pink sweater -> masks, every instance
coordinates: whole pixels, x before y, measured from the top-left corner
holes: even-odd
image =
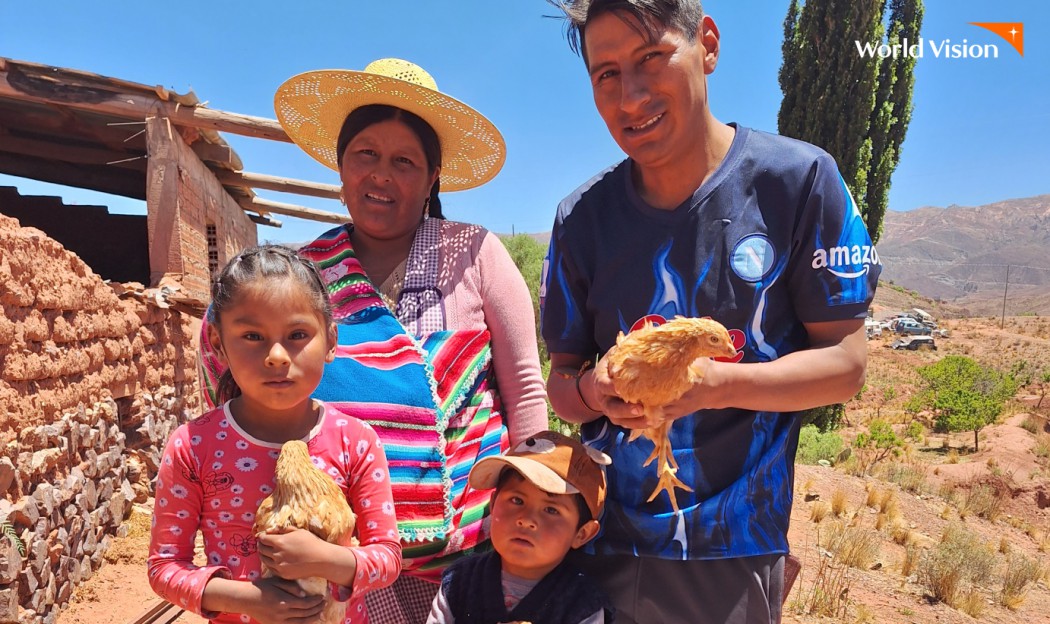
[[[238,614],[202,612],[201,602],[205,586],[213,576],[249,581],[259,579],[261,566],[253,531],[256,509],[273,490],[276,459],[281,445],[258,440],[242,430],[225,405],[179,427],[169,439],[158,474],[148,566],[149,581],[156,594],[177,605],[216,622],[250,622]],[[368,424],[327,409],[306,439],[314,464],[329,474],[340,487],[357,516],[355,534],[361,545],[355,548],[357,573],[349,593],[344,587],[338,598],[348,599],[346,623],[368,623],[364,593],[392,584],[401,571],[401,548],[397,532],[386,457],[374,431]],[[201,568],[193,563],[196,532],[202,532],[207,563]]]
[[[545,387],[540,368],[533,307],[528,287],[506,249],[497,237],[480,226],[445,220],[441,233],[443,254],[439,284],[444,297],[448,329],[488,329],[491,335],[493,366],[512,447],[533,434],[548,428]]]

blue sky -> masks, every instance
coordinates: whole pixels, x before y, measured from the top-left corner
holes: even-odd
[[[362,0],[277,2],[138,2],[4,1],[0,32],[0,56],[78,69],[195,94],[215,109],[273,118],[272,96],[279,84],[296,73],[321,68],[361,69],[376,57],[401,57],[420,64],[434,76],[440,89],[476,107],[499,127],[508,143],[508,159],[498,178],[482,188],[442,196],[448,216],[480,224],[498,233],[548,231],[559,200],[595,173],[623,157],[595,111],[584,66],[567,48],[561,21],[542,17],[556,12],[542,0]],[[975,205],[1050,192],[1050,3],[1023,1],[926,0],[925,39],[999,45],[999,59],[936,59],[928,52],[917,64],[914,114],[890,196],[890,209],[907,210],[922,206]],[[774,132],[781,95],[777,81],[786,0],[709,0],[703,5],[722,30],[722,56],[710,84],[713,111],[718,119]],[[226,134],[248,171],[337,184],[337,176],[291,145]],[[104,203],[116,212],[145,212],[142,202],[0,176],[0,184],[17,184],[24,194],[61,194],[70,203]],[[260,240],[306,241],[327,225],[282,216],[283,229],[259,227]],[[1024,21],[1026,38],[1024,59],[995,35],[968,22]],[[260,197],[341,212],[338,202],[259,190]]]

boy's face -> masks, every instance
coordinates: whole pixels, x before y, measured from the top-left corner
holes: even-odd
[[[542,578],[559,564],[570,549],[579,547],[591,539],[598,531],[599,523],[593,519],[578,529],[579,513],[574,495],[548,493],[540,489],[511,469],[511,473],[507,476],[503,485],[494,495],[491,514],[491,538],[495,549],[502,558],[503,570],[518,577],[535,580]]]

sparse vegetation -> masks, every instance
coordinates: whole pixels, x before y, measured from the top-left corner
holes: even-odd
[[[817,464],[819,460],[825,460],[833,463],[841,452],[844,444],[840,435],[834,432],[822,433],[816,425],[810,424],[802,427],[799,436],[799,443],[796,458],[796,462],[804,464]]]
[[[878,533],[867,529],[847,525],[841,521],[834,521],[823,532],[822,545],[831,553],[834,560],[845,565],[861,569],[869,569],[879,555],[881,539]]]
[[[877,419],[868,424],[868,431],[857,434],[854,443],[854,456],[857,457],[863,473],[868,473],[875,464],[890,456],[899,454],[902,445],[902,441],[889,424],[883,420]]]
[[[969,598],[990,580],[995,564],[995,555],[976,537],[960,525],[948,525],[945,530],[940,543],[925,556],[919,566],[919,580],[933,598],[956,608],[961,608],[968,603]]]
[[[1011,610],[1017,610],[1024,601],[1031,585],[1039,581],[1046,573],[1044,566],[1020,553],[1009,553],[1006,558],[1002,579],[1002,588],[999,595],[999,603]]]

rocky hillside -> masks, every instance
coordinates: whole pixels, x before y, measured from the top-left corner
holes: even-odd
[[[889,211],[886,216],[883,236],[877,247],[884,266],[883,279],[935,299],[951,303],[974,315],[999,314],[1006,292],[1006,315],[1031,314],[1050,315],[1050,258],[1047,253],[1050,248],[1050,194],[1035,197],[1009,200],[976,207],[921,208],[907,212]]]

